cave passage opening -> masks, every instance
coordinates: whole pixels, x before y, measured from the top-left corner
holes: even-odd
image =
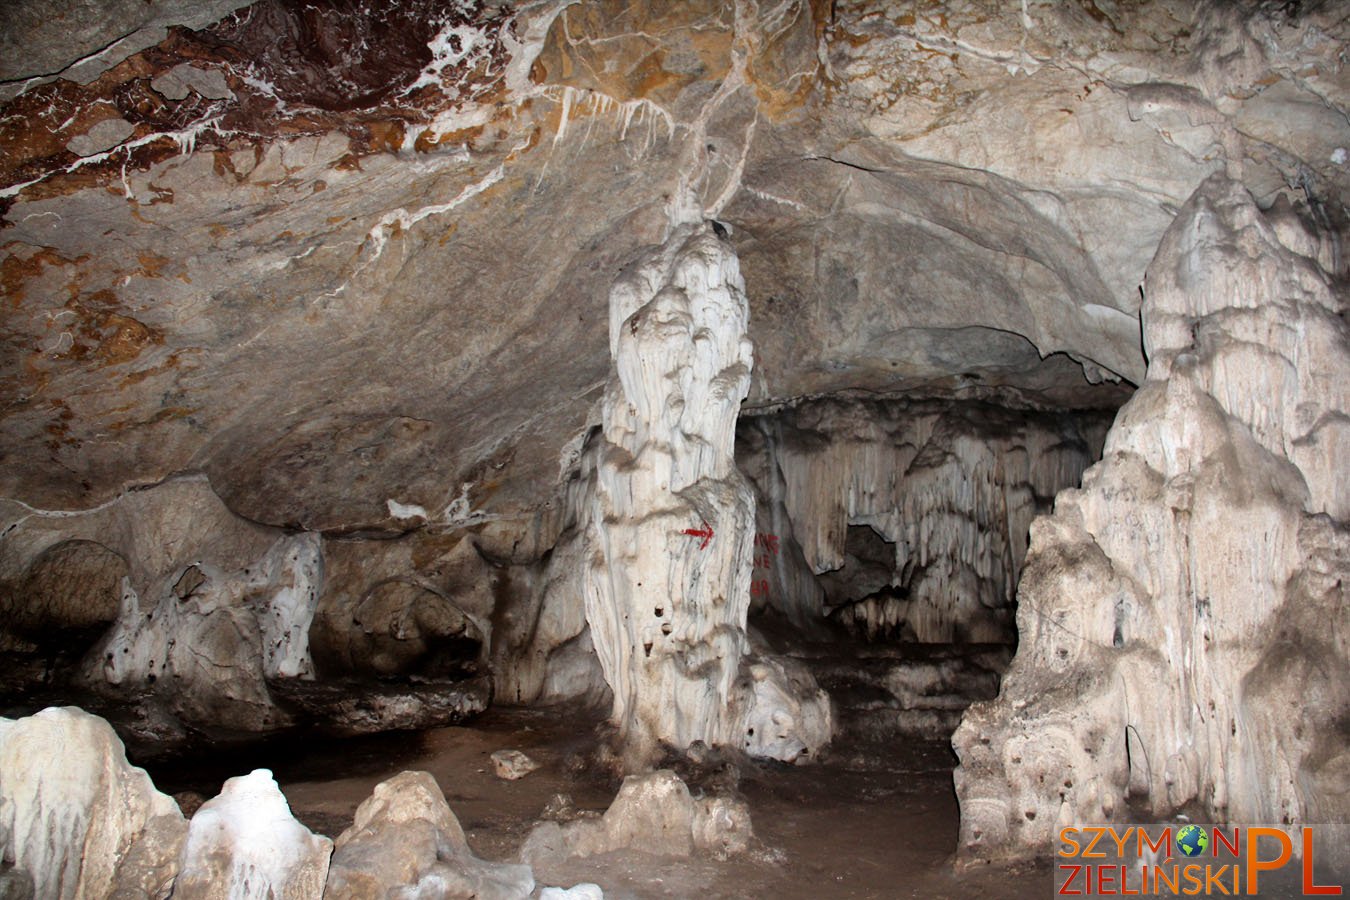
[[[972,399],[832,395],[768,409],[743,411],[737,430],[737,462],[755,487],[757,514],[749,622],[753,638],[806,664],[833,700],[836,739],[859,741],[948,741],[970,703],[995,697],[1017,645],[1016,589],[1027,555],[1031,520],[1052,509],[1056,493],[1079,485],[1084,471],[1098,460],[1117,407],[1114,401],[1075,408],[1047,408]]]

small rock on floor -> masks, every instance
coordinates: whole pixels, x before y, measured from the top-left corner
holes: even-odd
[[[506,780],[517,780],[539,768],[539,764],[521,751],[515,750],[500,750],[492,753],[491,758],[497,777]]]

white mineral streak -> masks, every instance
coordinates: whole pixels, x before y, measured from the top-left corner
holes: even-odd
[[[323,565],[320,536],[313,532],[278,539],[262,562],[253,583],[264,592],[260,608],[255,608],[262,629],[264,673],[270,678],[314,678],[314,669],[309,650],[309,633],[323,581]]]
[[[1345,614],[1350,571],[1350,540],[1347,536],[1346,411],[1350,404],[1350,357],[1344,288],[1310,254],[1320,241],[1294,223],[1263,216],[1242,187],[1217,175],[1203,184],[1168,231],[1148,272],[1143,316],[1149,378],[1116,418],[1102,462],[1086,473],[1082,489],[1060,494],[1053,517],[1037,520],[1018,600],[1019,651],[997,700],[973,705],[952,740],[962,761],[955,778],[962,809],[961,851],[970,856],[1007,857],[1044,852],[1058,824],[1120,820],[1128,815],[1126,797],[1146,798],[1153,815],[1166,816],[1193,802],[1210,821],[1307,823],[1346,820],[1350,755],[1342,729],[1350,702],[1350,623]]]
[[[405,96],[423,87],[441,85],[445,70],[463,65],[470,69],[490,59],[490,52],[494,38],[484,29],[465,24],[453,25],[446,23],[428,45],[433,57],[415,81],[401,92]]]
[[[248,775],[227,779],[219,795],[205,803],[192,818],[182,854],[180,873],[172,894],[176,900],[309,900],[322,896],[333,845],[329,838],[313,834],[294,817],[270,770],[258,769]]]
[[[14,721],[0,718],[0,856],[28,874],[36,887],[36,900],[68,900],[131,896],[163,898],[169,894],[177,868],[177,855],[187,827],[175,801],[156,790],[144,770],[128,765],[121,742],[106,721],[74,708],[49,708],[35,715]]]
[[[175,702],[187,713],[202,715],[224,727],[257,727],[276,716],[263,677],[314,677],[308,636],[324,578],[320,536],[309,532],[279,538],[261,559],[240,571],[228,571],[202,561],[157,583],[154,606],[146,607],[128,579],[123,579],[122,608],[117,621],[86,663],[86,678],[115,685],[152,685],[162,678],[173,681]]]
[[[736,739],[737,721],[729,702],[746,641],[744,628],[749,600],[754,514],[753,492],[734,465],[734,431],[740,404],[749,388],[753,349],[747,335],[748,308],[736,255],[704,225],[683,228],[615,283],[610,295],[610,347],[615,366],[603,403],[603,437],[588,530],[584,593],[587,619],[605,678],[613,691],[613,711],[630,766],[646,763],[662,741],[683,749],[696,741],[725,745]],[[711,540],[683,533],[707,527],[715,533]]]

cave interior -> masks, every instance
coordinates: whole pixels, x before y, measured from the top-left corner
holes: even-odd
[[[994,2],[494,0],[16,1],[0,17],[0,842],[0,897],[893,897],[1021,897],[1048,890],[1059,829],[1083,823],[1246,823],[1292,829],[1350,824],[1350,256],[1350,59],[1350,11],[1335,2]],[[1347,880],[1350,857],[1323,854],[1315,877]]]

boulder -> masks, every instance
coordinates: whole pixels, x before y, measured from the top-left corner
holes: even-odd
[[[748,808],[743,801],[719,795],[693,799],[685,783],[671,770],[660,770],[647,774],[626,777],[612,806],[598,819],[583,819],[564,824],[552,821],[537,824],[520,850],[521,859],[532,864],[571,857],[585,857],[629,848],[659,855],[687,857],[697,851],[723,858],[746,851],[753,835]]]
[[[372,795],[359,806],[352,825],[337,838],[324,894],[325,900],[364,900],[379,897],[497,900],[523,900],[531,895],[535,885],[529,866],[491,863],[478,859],[470,851],[462,829],[430,773],[406,771],[377,785]]]
[[[524,777],[539,768],[539,763],[534,760],[520,750],[503,749],[493,752],[490,757],[497,777],[504,780],[513,781]]]
[[[748,755],[800,764],[814,760],[830,742],[833,735],[832,715],[829,695],[819,687],[811,671],[802,663],[786,657],[752,656],[746,658],[743,677],[738,683],[738,696],[744,710],[741,746]]]
[[[581,883],[570,888],[552,887],[546,887],[541,891],[539,900],[604,900],[604,895],[602,889],[594,883]]]

